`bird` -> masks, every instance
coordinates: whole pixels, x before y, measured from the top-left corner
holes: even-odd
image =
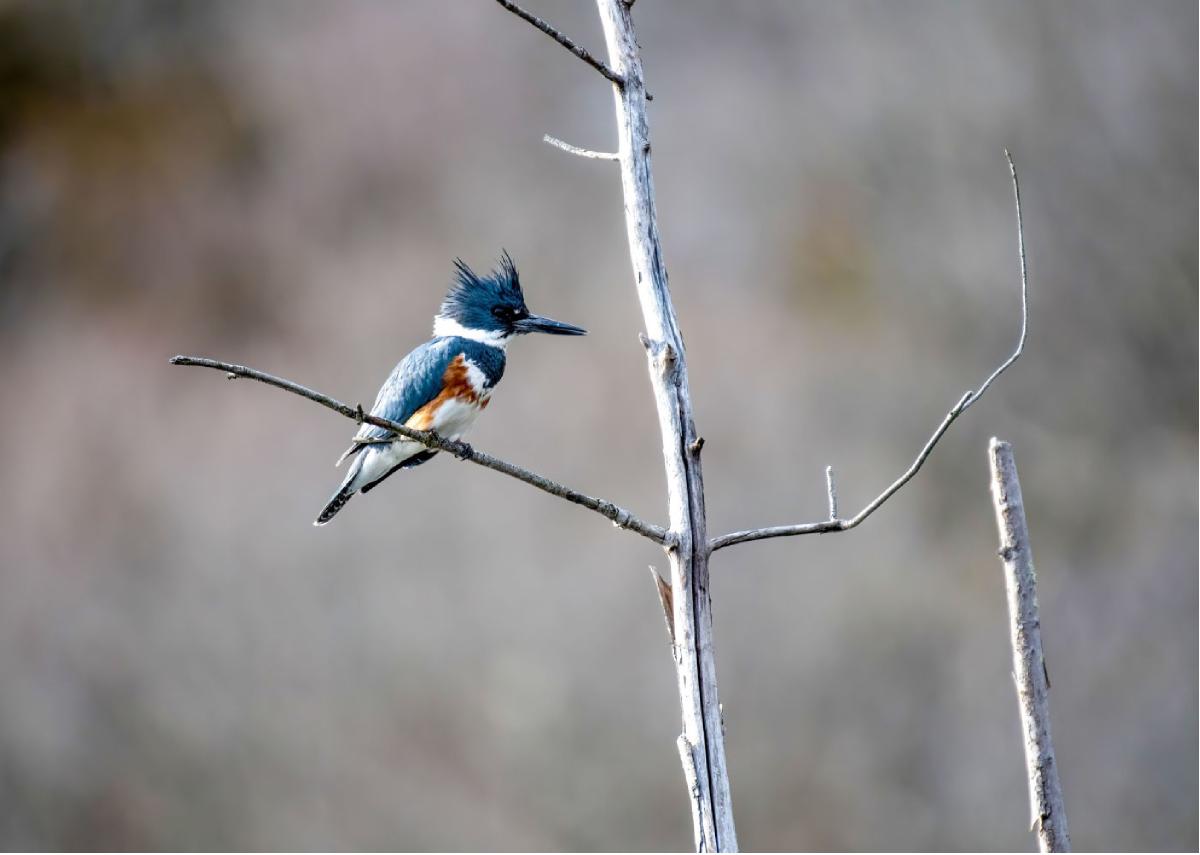
[[[479,275],[460,259],[454,259],[455,278],[434,320],[433,337],[407,354],[395,367],[380,389],[369,414],[395,421],[413,429],[431,431],[448,440],[459,441],[489,403],[492,392],[505,373],[507,343],[516,336],[534,332],[570,336],[586,335],[584,328],[533,314],[527,308],[517,269],[508,252],[503,250],[498,266],[486,275]],[[336,465],[351,461],[345,478],[313,524],[324,527],[357,492],[368,493],[395,472],[424,464],[438,453],[420,443],[364,422]]]

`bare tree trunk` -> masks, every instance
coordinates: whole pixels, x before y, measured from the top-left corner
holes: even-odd
[[[646,328],[645,342],[660,428],[669,499],[670,529],[678,540],[669,550],[674,626],[674,651],[683,722],[680,750],[691,795],[697,847],[700,851],[736,851],[737,845],[725,758],[722,716],[718,698],[713,646],[705,510],[700,454],[702,445],[693,420],[684,347],[671,299],[656,221],[645,89],[630,7],[624,0],[597,0],[612,69],[624,82],[613,86],[618,136],[618,155],[625,202],[627,233],[633,270]]]
[[[1049,683],[1041,639],[1036,590],[1036,579],[1021,491],[1011,445],[992,437],[989,447],[991,485],[1001,542],[1000,555],[1003,560],[1009,609],[1014,676],[1017,688],[1032,812],[1031,825],[1036,828],[1040,852],[1070,852],[1070,842],[1066,815],[1051,736],[1048,702]]]

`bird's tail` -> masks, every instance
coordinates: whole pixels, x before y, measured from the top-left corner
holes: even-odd
[[[333,496],[314,522],[314,526],[322,526],[328,523],[344,506],[359,488],[357,481],[357,476],[361,467],[360,459],[350,469],[338,490]]]
[[[339,489],[334,495],[322,511],[314,522],[314,526],[322,526],[328,523],[344,506],[356,491],[350,484],[346,484]]]

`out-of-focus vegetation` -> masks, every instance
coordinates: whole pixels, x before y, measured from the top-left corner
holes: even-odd
[[[644,575],[656,550],[583,512],[476,469],[441,460],[396,479],[319,531],[308,525],[330,491],[350,424],[279,392],[167,366],[176,351],[235,358],[366,404],[395,360],[425,337],[456,254],[481,267],[509,248],[536,309],[589,327],[588,339],[517,342],[505,382],[473,438],[482,447],[661,520],[664,494],[616,181],[607,166],[573,159],[538,142],[545,131],[599,149],[612,139],[611,93],[594,72],[508,14],[487,4],[9,0],[0,9],[0,611],[0,843],[6,848],[685,848],[691,835],[674,746],[679,714],[657,603]],[[747,849],[1016,849],[1031,842],[984,450],[993,433],[1014,441],[1033,532],[1058,753],[1075,844],[1081,849],[1193,849],[1197,839],[1197,13],[1194,3],[643,3],[635,7],[651,91],[658,203],[671,280],[689,347],[714,531],[822,516],[824,465],[837,466],[844,508],[861,505],[901,470],[947,408],[1008,352],[1017,331],[1017,259],[1004,146],[1014,150],[1024,183],[1033,311],[1028,355],[949,435],[917,481],[861,529],[839,537],[768,542],[719,552],[714,564],[716,635],[739,836]],[[585,4],[540,9],[586,45],[601,44],[593,10]]]

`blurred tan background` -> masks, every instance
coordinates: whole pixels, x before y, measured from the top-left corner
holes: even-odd
[[[591,514],[484,470],[442,459],[394,479],[319,531],[309,524],[334,488],[350,422],[275,389],[166,364],[175,352],[231,358],[367,405],[394,362],[426,337],[456,256],[486,268],[505,246],[519,263],[532,309],[590,328],[587,339],[526,338],[511,348],[508,377],[472,437],[479,447],[663,521],[665,491],[614,169],[542,145],[543,132],[595,149],[613,145],[611,90],[592,70],[491,2],[9,2],[0,4],[0,809],[0,846],[27,848],[686,849],[692,838],[676,751],[677,701],[661,615],[646,570],[662,553]],[[1038,561],[1056,744],[1077,848],[1194,850],[1197,843],[1197,12],[1194,3],[692,3],[642,0],[635,9],[649,86],[660,226],[690,362],[705,455],[711,532],[822,517],[824,465],[836,465],[844,510],[858,509],[902,470],[949,407],[1010,351],[1018,329],[1018,271],[1006,145],[1021,170],[1033,296],[1028,355],[955,427],[915,482],[850,535],[765,542],[720,552],[712,567],[719,668],[739,837],[747,849],[1023,849],[1033,847],[984,450],[992,434],[1015,443]],[[592,5],[539,2],[531,6],[597,52],[604,48]]]

